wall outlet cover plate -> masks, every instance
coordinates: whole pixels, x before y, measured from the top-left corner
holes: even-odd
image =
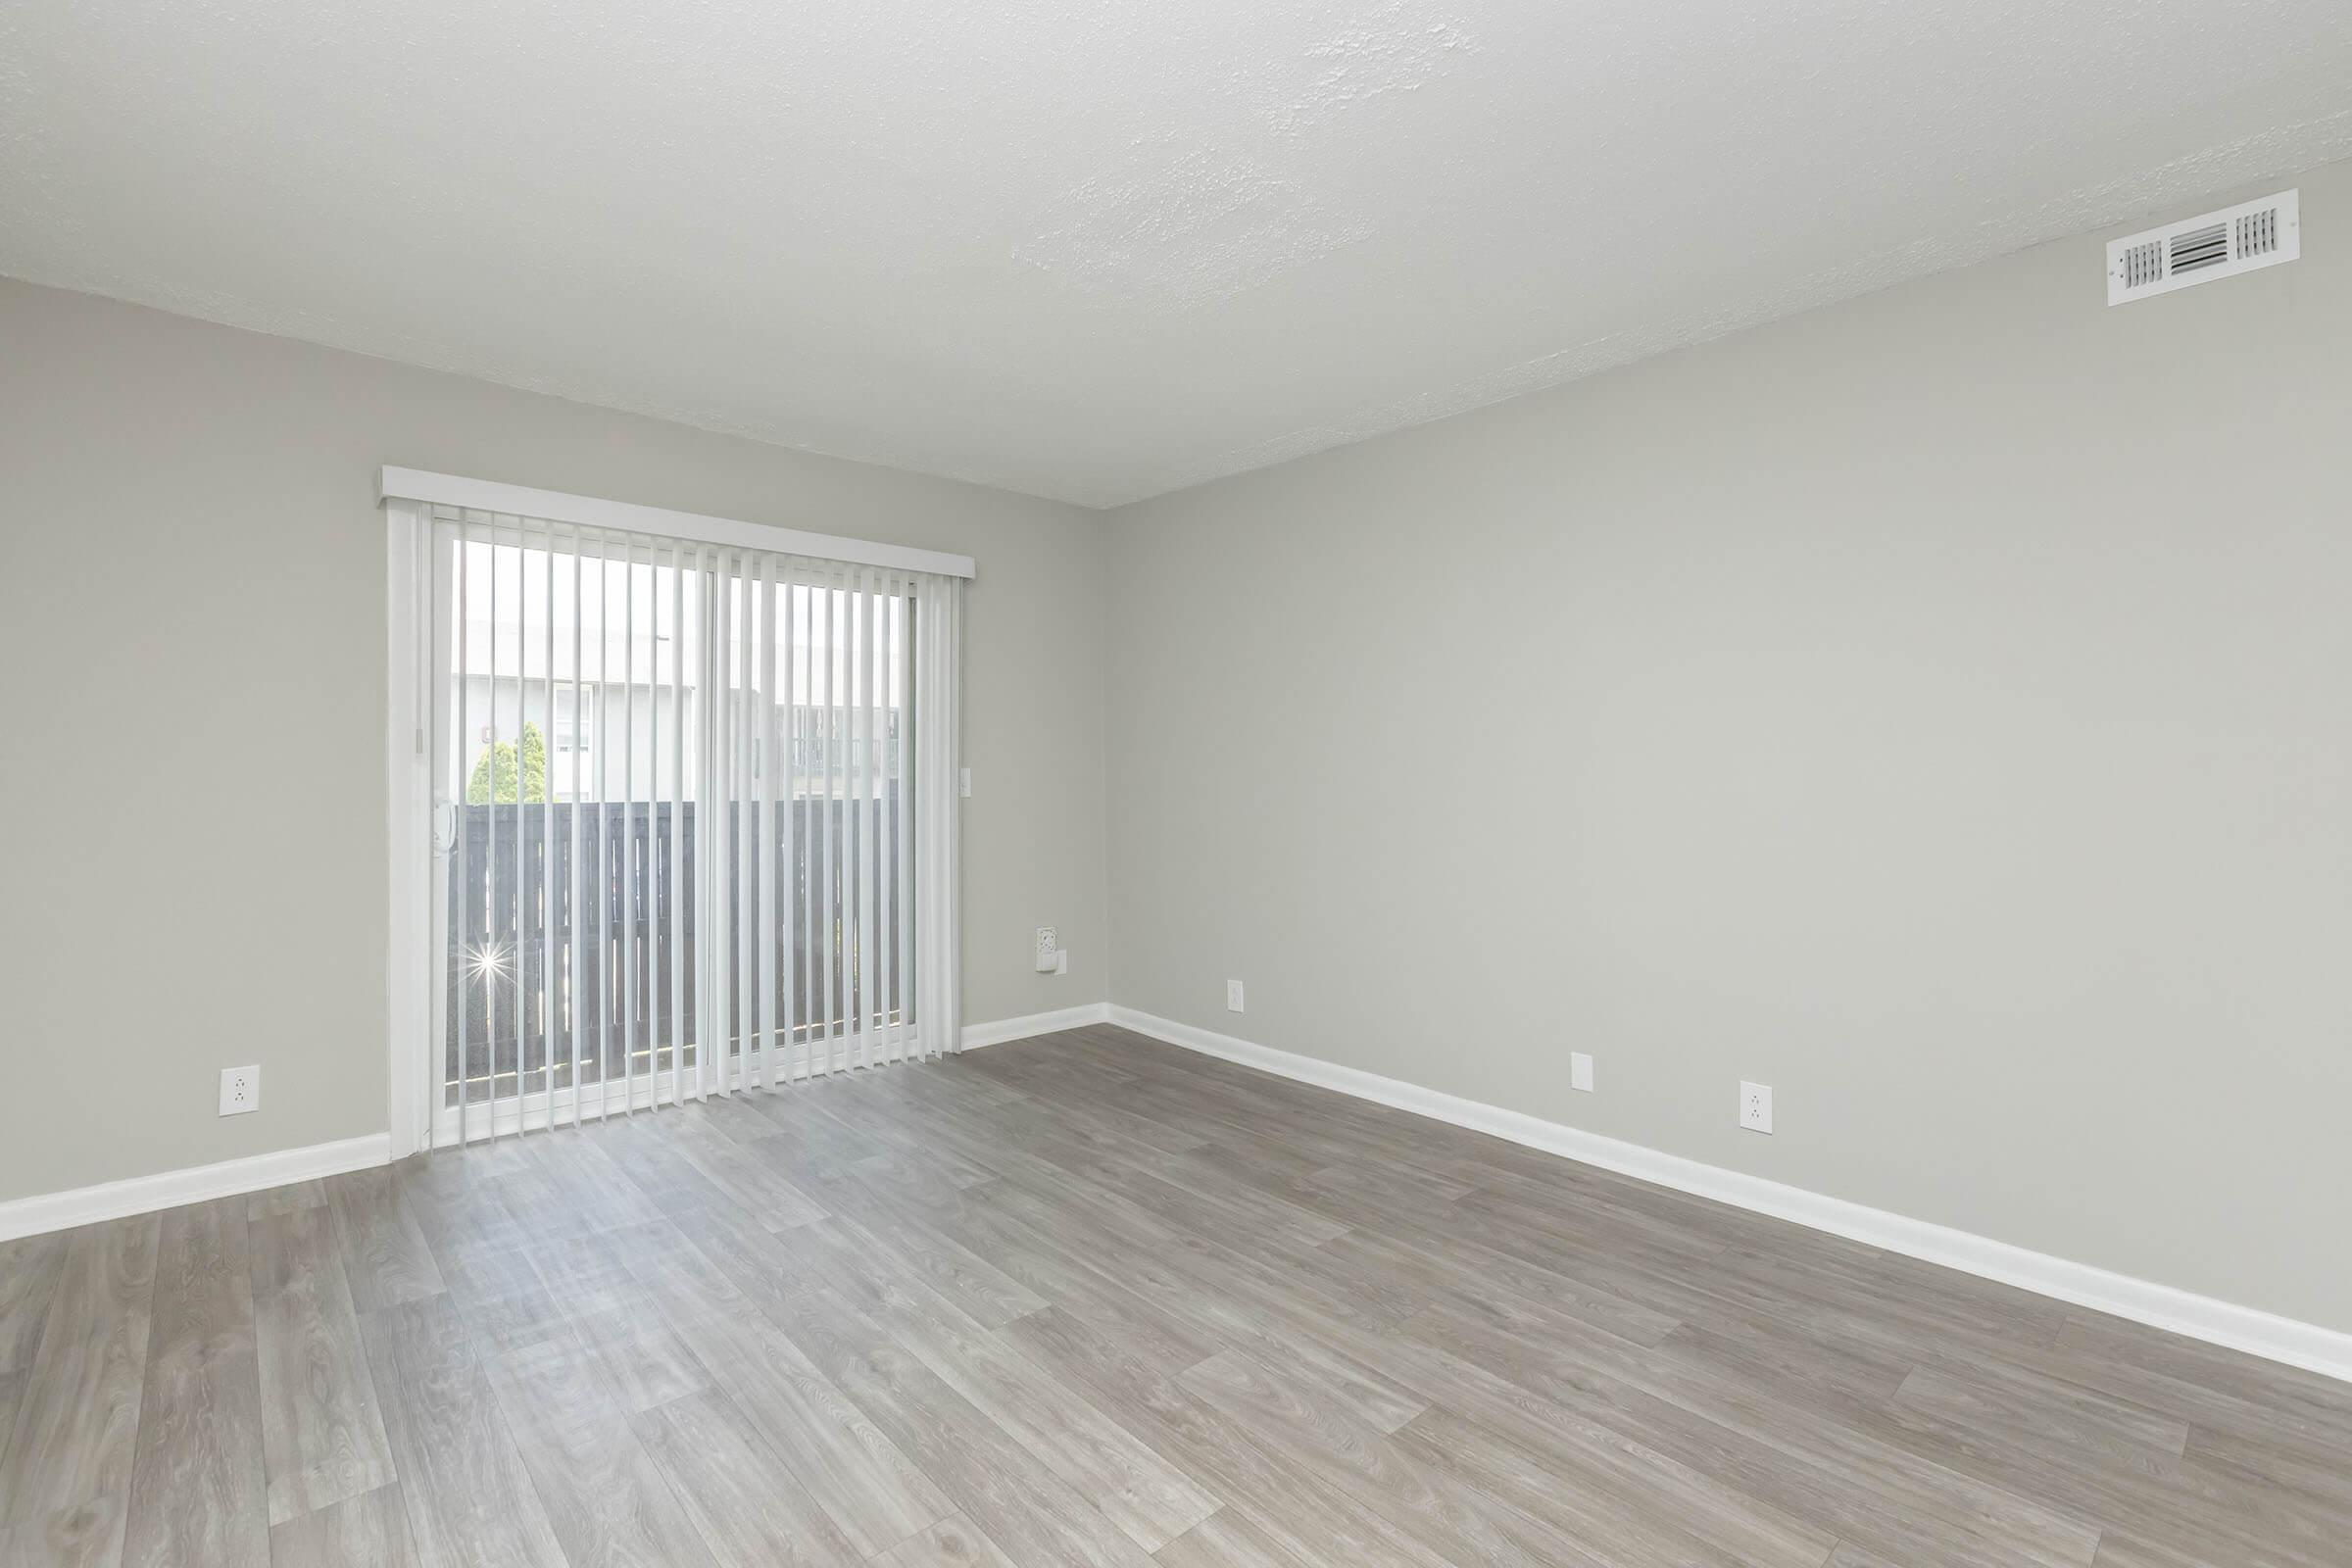
[[[1773,1092],[1770,1086],[1744,1082],[1740,1087],[1739,1122],[1742,1128],[1766,1134],[1773,1132]]]
[[[260,1070],[258,1064],[222,1069],[220,1073],[219,1114],[222,1116],[245,1113],[258,1109]]]

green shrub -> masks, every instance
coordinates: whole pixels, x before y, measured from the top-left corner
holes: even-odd
[[[478,759],[466,792],[468,805],[516,803],[517,754],[514,743],[502,740]],[[524,722],[520,743],[521,800],[526,803],[544,803],[548,799],[546,780],[546,748],[543,734],[535,722]]]

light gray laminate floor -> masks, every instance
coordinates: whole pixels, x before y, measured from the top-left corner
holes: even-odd
[[[2097,1563],[2104,1568],[2352,1563],[2352,1389],[1101,1028],[756,1098],[694,1106],[0,1246],[0,1563],[103,1565],[588,1564],[1209,1565],[1477,1565]]]

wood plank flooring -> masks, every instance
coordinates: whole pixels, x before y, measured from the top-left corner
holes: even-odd
[[[1101,1028],[760,1097],[709,1102],[0,1246],[0,1568],[853,1565],[898,1568],[1406,1568],[2030,1564],[2135,1568],[2352,1565],[2352,1388]]]

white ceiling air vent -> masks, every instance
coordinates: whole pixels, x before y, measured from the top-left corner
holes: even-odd
[[[2108,304],[2112,306],[2294,260],[2299,256],[2299,190],[2292,190],[2132,235],[2108,243]]]

